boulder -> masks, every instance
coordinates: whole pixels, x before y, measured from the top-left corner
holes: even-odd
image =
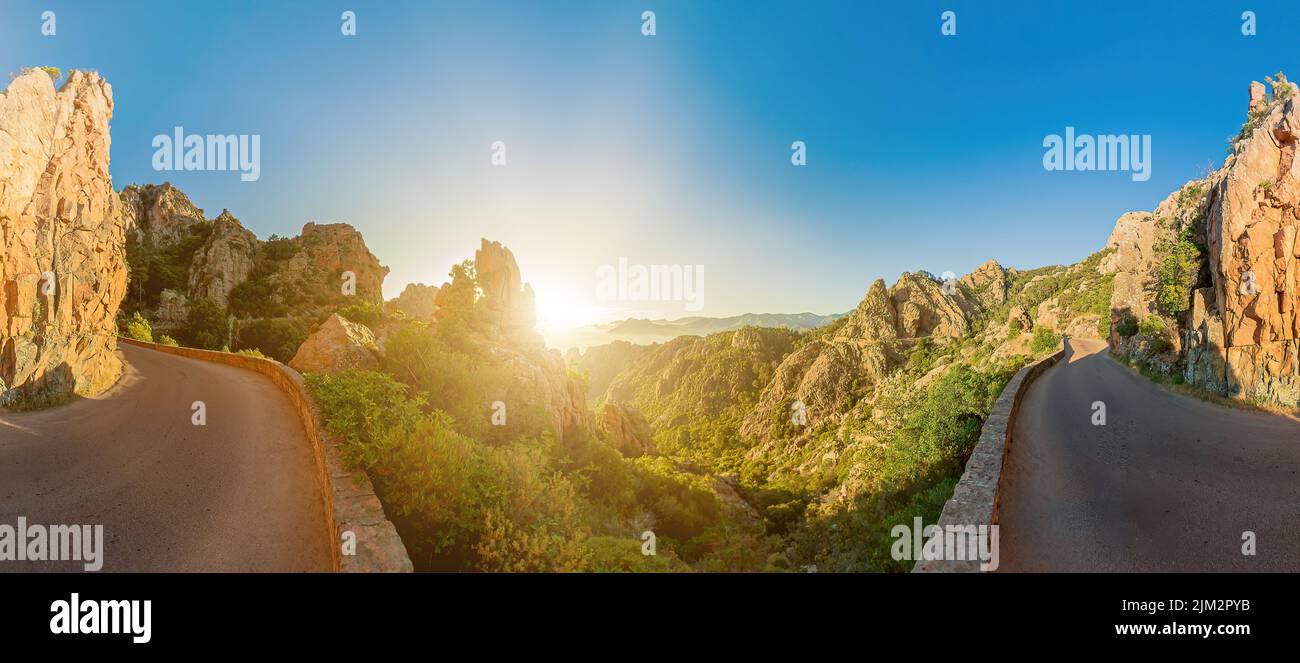
[[[170,289],[164,289],[160,295],[160,301],[152,316],[153,325],[155,329],[166,331],[178,329],[184,326],[188,320],[189,306],[186,296]]]
[[[374,335],[366,326],[348,321],[337,314],[333,314],[301,345],[289,363],[290,367],[303,373],[333,373],[355,368],[372,369],[379,366]]]

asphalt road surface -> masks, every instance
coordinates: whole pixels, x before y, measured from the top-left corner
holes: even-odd
[[[22,413],[0,412],[0,526],[16,527],[20,515],[31,525],[104,525],[104,571],[329,571],[331,554],[313,458],[300,423],[288,400],[263,376],[239,369],[122,344],[119,351],[126,365],[121,382],[101,396],[42,411]],[[0,571],[83,571],[82,562],[0,561]],[[206,403],[206,426],[192,425],[193,401]]]
[[[1112,360],[1100,341],[1071,340],[1065,358],[1030,385],[1015,423],[1011,450],[1004,467],[1000,515],[1000,571],[1300,571],[1300,424],[1287,417],[1221,406],[1166,391]],[[1106,425],[1093,426],[1093,402],[1105,403]],[[1254,532],[1256,555],[1243,555],[1244,533]]]

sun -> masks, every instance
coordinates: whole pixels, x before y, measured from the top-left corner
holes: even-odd
[[[545,329],[567,329],[583,327],[592,323],[593,317],[593,311],[581,303],[577,298],[553,291],[547,293],[539,292],[536,297],[536,303],[539,326]]]

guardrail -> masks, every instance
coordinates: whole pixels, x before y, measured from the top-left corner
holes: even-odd
[[[318,411],[299,372],[276,361],[238,354],[156,344],[119,337],[121,342],[174,355],[237,367],[264,375],[289,399],[298,415],[314,456],[331,545],[334,570],[344,572],[409,572],[413,570],[412,562],[394,526],[387,518],[371,482],[364,472],[353,472],[344,467],[338,452],[339,442],[325,431]],[[355,537],[355,554],[342,554],[343,535],[350,531]]]
[[[1022,368],[1010,379],[992,408],[981,430],[980,438],[950,499],[945,504],[937,525],[945,529],[950,527],[989,526],[997,524],[1000,501],[1000,481],[1004,460],[1011,446],[1015,419],[1024,396],[1033,380],[1064,357],[1063,348],[1052,355]],[[924,560],[916,562],[912,573],[940,572],[979,572],[981,561],[975,560]]]

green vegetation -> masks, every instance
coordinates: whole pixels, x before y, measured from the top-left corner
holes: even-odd
[[[31,71],[39,70],[44,72],[49,75],[52,80],[57,84],[58,80],[62,77],[63,73],[60,68],[51,66],[38,66],[34,67],[29,67],[22,69],[22,73],[25,74]]]
[[[145,318],[137,311],[129,318],[124,323],[121,328],[121,334],[126,337],[135,340],[146,342],[153,342],[152,328],[149,321]]]
[[[159,336],[156,340],[157,343],[161,345],[174,347],[178,347],[179,343],[175,339],[168,335],[164,334]]]
[[[1045,327],[1040,326],[1034,328],[1030,343],[1030,351],[1037,355],[1050,351],[1054,351],[1060,347],[1062,342],[1062,336],[1058,333]]]
[[[380,372],[354,370],[332,375],[308,375],[307,383],[325,415],[327,429],[344,440],[344,461],[369,473],[420,570],[542,571],[687,570],[682,558],[707,567],[735,570],[734,560],[761,569],[772,552],[758,545],[749,553],[736,553],[733,534],[747,542],[759,533],[733,526],[738,532],[729,532],[716,498],[695,479],[659,459],[627,460],[597,440],[579,438],[559,443],[551,433],[494,443],[484,442],[459,432],[450,414],[429,408],[422,395],[409,395],[409,387]],[[629,524],[644,515],[652,518],[659,541],[656,557],[640,555],[639,530]]]
[[[364,302],[359,304],[353,304],[339,309],[337,313],[348,321],[364,325],[373,331],[377,329],[384,318],[383,305],[375,303]]]
[[[1189,223],[1172,242],[1163,242],[1156,247],[1157,255],[1161,256],[1157,272],[1157,304],[1167,314],[1176,315],[1187,310],[1190,306],[1191,292],[1200,280],[1203,267],[1205,261],[1202,248],[1192,240],[1196,228]]]
[[[296,353],[298,349],[310,334],[307,322],[294,318],[280,318],[276,319],[262,319],[237,322],[232,347],[236,350],[257,350],[265,355],[283,363],[288,363]]]
[[[1236,140],[1240,140],[1248,137],[1260,126],[1267,117],[1271,109],[1266,103],[1257,108],[1248,112],[1247,120],[1243,124]]]
[[[227,322],[225,312],[217,302],[209,298],[205,298],[191,303],[188,315],[184,340],[189,347],[212,350],[219,350],[227,345]]]
[[[660,453],[693,463],[706,470],[717,473],[737,471],[749,444],[741,439],[737,430],[746,413],[753,408],[781,360],[793,350],[797,333],[786,329],[748,327],[737,331],[713,334],[703,338],[690,336],[676,338],[651,351],[613,381],[608,391],[611,399],[634,404],[650,422],[664,422],[656,428],[655,441]],[[773,426],[790,426],[789,403],[773,413]]]
[[[1292,95],[1293,90],[1292,85],[1286,82],[1286,76],[1280,71],[1271,76],[1266,76],[1265,80],[1268,85],[1274,92],[1273,102],[1284,101]]]
[[[1129,338],[1137,334],[1139,330],[1138,322],[1131,312],[1122,311],[1116,326],[1116,330],[1120,337],[1125,338]]]
[[[228,307],[232,315],[241,318],[280,318],[290,315],[290,308],[287,302],[300,300],[302,293],[290,292],[273,293],[269,277],[283,268],[298,251],[297,240],[272,235],[261,247],[254,262],[254,267],[247,278],[231,291]]]
[[[713,478],[661,457],[626,458],[602,440],[589,437],[582,429],[557,431],[534,384],[512,369],[508,355],[544,362],[544,349],[506,345],[491,330],[491,312],[483,308],[472,262],[455,266],[445,299],[450,302],[436,326],[414,321],[403,322],[386,344],[386,359],[380,371],[353,370],[331,375],[308,375],[307,384],[325,417],[324,425],[344,442],[341,455],[350,466],[366,469],[419,570],[541,571],[587,571],[764,570],[776,554],[760,524],[736,521],[713,491]],[[492,426],[489,405],[497,399],[508,404],[508,426]],[[658,539],[656,556],[641,555],[641,532],[652,529]]]
[[[1150,315],[1138,324],[1138,333],[1147,339],[1149,351],[1154,354],[1158,354],[1168,351],[1172,346],[1167,337],[1167,326],[1161,318],[1155,315]]]
[[[187,292],[191,262],[196,252],[207,240],[212,231],[213,224],[209,222],[195,222],[189,226],[187,234],[178,242],[163,249],[155,249],[148,234],[142,241],[134,237],[129,238],[126,244],[126,253],[129,277],[127,294],[122,303],[123,312],[131,313],[156,306],[164,289],[170,289],[180,293]]]
[[[1055,298],[1064,318],[1070,318],[1081,315],[1097,315],[1099,334],[1104,338],[1109,331],[1110,303],[1114,287],[1114,274],[1101,274],[1100,263],[1114,250],[1109,248],[1093,253],[1079,263],[1068,267],[1052,266],[1019,272],[1012,277],[1009,285],[1007,303],[988,312],[990,320],[1007,320],[1012,307],[1017,307],[1031,314],[1045,301]]]
[[[839,461],[855,499],[839,508],[820,505],[809,507],[805,523],[792,535],[801,557],[815,561],[820,569],[851,571],[908,571],[912,562],[891,559],[889,530],[898,523],[911,524],[913,516],[921,516],[926,523],[935,523],[979,437],[982,424],[1007,381],[1024,362],[1021,358],[989,371],[980,371],[958,364],[920,393],[913,389],[915,374],[903,373],[895,386],[882,388],[874,405],[877,415],[845,435],[864,435],[887,443],[854,446],[850,456]]]

